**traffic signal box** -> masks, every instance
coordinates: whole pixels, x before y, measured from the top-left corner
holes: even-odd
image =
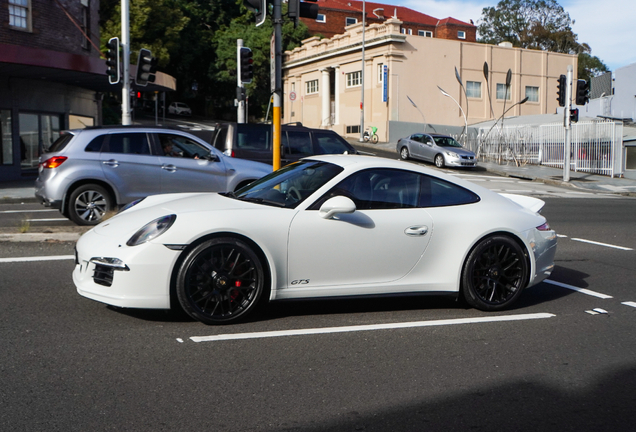
[[[240,50],[239,61],[239,65],[240,81],[243,83],[251,83],[253,76],[253,58],[252,49],[245,47],[241,47]]]
[[[260,26],[264,22],[267,15],[267,0],[244,0],[243,4],[248,10],[252,11],[255,15],[256,26]]]
[[[566,75],[561,74],[558,80],[557,93],[558,97],[557,98],[560,108],[565,106],[566,92]]]
[[[106,53],[106,62],[107,68],[106,73],[108,77],[110,84],[115,84],[119,83],[120,79],[120,62],[119,41],[119,37],[112,37],[108,42],[106,46],[108,49]]]
[[[314,3],[318,0],[310,0],[303,2],[299,0],[288,0],[288,14],[289,18],[293,19],[295,27],[297,26],[300,17],[308,18],[312,19],[316,19],[318,15],[319,9],[318,5]]]
[[[585,105],[589,100],[589,90],[590,90],[588,81],[583,80],[577,80],[576,95],[576,105]]]
[[[135,81],[138,86],[146,86],[148,82],[155,83],[155,75],[157,67],[157,59],[153,57],[150,50],[142,48],[139,53],[137,65],[137,71]]]

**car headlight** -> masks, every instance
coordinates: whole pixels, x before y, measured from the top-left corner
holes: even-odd
[[[447,151],[446,153],[445,151],[446,155],[447,155],[454,158],[459,158],[458,154],[455,154],[457,153]]]
[[[176,215],[172,214],[158,218],[147,224],[135,233],[126,243],[127,246],[134,246],[142,244],[158,237],[170,228],[176,219]]]

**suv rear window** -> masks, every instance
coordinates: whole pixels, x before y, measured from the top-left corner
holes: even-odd
[[[252,150],[270,150],[271,134],[271,126],[267,125],[260,125],[238,124],[237,127],[237,140],[236,147],[237,149]]]
[[[334,134],[330,133],[319,132],[315,132],[314,136],[318,145],[317,154],[342,154],[346,152],[351,152],[352,150],[347,144],[347,143],[338,136]]]
[[[71,141],[74,136],[74,135],[70,133],[66,133],[61,135],[60,136],[48,149],[47,152],[58,152],[65,148],[67,144]]]

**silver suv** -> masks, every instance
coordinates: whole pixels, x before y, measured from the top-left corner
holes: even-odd
[[[228,157],[198,138],[185,132],[159,127],[126,127],[92,128],[66,131],[41,155],[35,194],[39,201],[46,206],[60,209],[62,214],[80,225],[94,225],[102,221],[106,213],[130,202],[154,194],[180,192],[222,192],[233,191],[271,172],[271,166],[256,162]]]

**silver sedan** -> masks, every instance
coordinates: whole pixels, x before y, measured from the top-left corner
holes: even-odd
[[[397,150],[403,160],[414,159],[418,159],[434,163],[439,169],[446,166],[453,167],[475,167],[477,162],[475,153],[463,147],[460,143],[450,136],[437,134],[416,133],[397,141]]]

